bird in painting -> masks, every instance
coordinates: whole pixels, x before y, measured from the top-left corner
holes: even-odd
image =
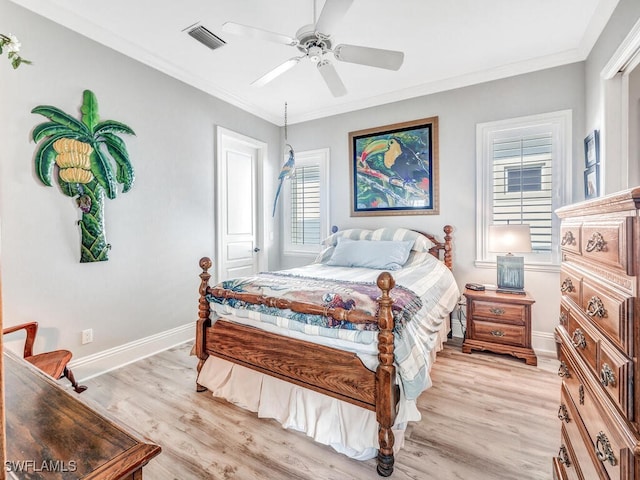
[[[364,149],[361,156],[361,162],[374,169],[388,173],[390,181],[395,179],[401,181],[403,185],[419,183],[422,179],[428,178],[429,173],[424,161],[419,155],[410,148],[403,144],[401,140],[395,137],[390,137],[392,138],[376,140],[368,144]]]
[[[293,175],[295,168],[295,162],[294,151],[290,144],[286,144],[289,149],[289,156],[287,160],[282,167],[278,177],[279,182],[276,193],[273,208],[272,217],[274,217],[278,200],[284,180],[291,177]]]

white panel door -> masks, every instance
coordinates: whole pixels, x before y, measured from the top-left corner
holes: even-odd
[[[264,145],[257,141],[218,127],[217,190],[217,257],[214,261],[219,281],[240,276],[250,275],[258,271],[261,254],[259,242],[259,208],[258,204],[259,192],[257,192],[259,163],[263,154]]]

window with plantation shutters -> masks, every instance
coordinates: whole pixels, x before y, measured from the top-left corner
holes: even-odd
[[[284,205],[285,253],[316,253],[320,251],[321,243],[328,234],[328,189],[327,185],[329,156],[328,149],[303,152],[295,152],[295,171],[293,176],[289,179],[284,192],[285,206]]]
[[[477,125],[477,157],[478,175],[477,222],[478,228],[477,263],[495,261],[496,252],[488,251],[488,226],[494,224],[530,224],[533,253],[525,255],[525,264],[557,264],[559,260],[557,241],[559,224],[553,213],[555,209],[566,203],[570,195],[570,178],[567,174],[571,160],[571,111],[564,111],[481,124]]]

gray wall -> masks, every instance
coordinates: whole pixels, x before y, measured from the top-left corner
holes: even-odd
[[[194,322],[197,317],[198,260],[201,256],[214,254],[214,153],[215,127],[219,125],[268,143],[270,169],[266,169],[265,178],[273,178],[281,159],[280,128],[50,22],[6,0],[0,0],[0,31],[15,33],[23,44],[21,53],[35,64],[13,71],[4,54],[0,59],[0,206],[4,324],[11,325],[30,320],[39,320],[42,329],[37,349],[65,346],[78,358]],[[135,129],[136,137],[125,137],[137,178],[131,191],[105,202],[107,241],[112,244],[109,261],[80,265],[79,212],[72,199],[62,194],[57,185],[52,188],[43,186],[34,174],[33,157],[37,146],[29,139],[32,128],[47,119],[29,112],[37,105],[50,104],[79,117],[83,89],[90,89],[97,95],[102,119],[119,120]],[[80,345],[80,330],[94,328],[95,343]],[[278,265],[277,248],[272,249],[275,256],[267,262],[271,268]],[[274,188],[268,181],[267,194],[271,196]]]

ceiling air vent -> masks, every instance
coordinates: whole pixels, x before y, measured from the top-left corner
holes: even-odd
[[[201,43],[213,50],[223,46],[227,43],[209,30],[203,26],[198,24],[194,24],[184,30],[191,36]]]

